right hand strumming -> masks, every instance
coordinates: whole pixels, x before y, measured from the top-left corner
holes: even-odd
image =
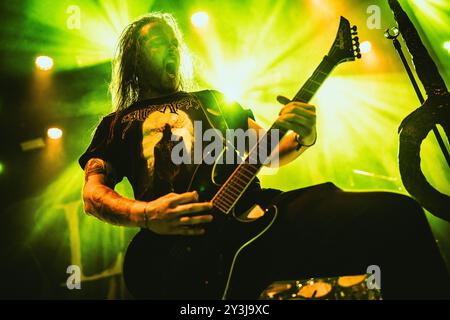
[[[143,226],[158,234],[165,235],[201,235],[205,233],[205,229],[198,225],[212,222],[213,218],[212,214],[206,214],[200,215],[201,212],[209,211],[212,207],[212,202],[199,202],[199,197],[197,191],[179,194],[175,193],[171,193],[152,201],[148,202],[145,208],[145,213],[143,213]]]

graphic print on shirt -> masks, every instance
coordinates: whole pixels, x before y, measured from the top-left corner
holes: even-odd
[[[200,108],[199,102],[195,98],[187,97],[174,102],[164,104],[147,106],[141,109],[132,112],[128,114],[122,119],[122,123],[128,123],[123,134],[130,128],[133,121],[138,121],[142,122],[142,150],[147,166],[147,181],[151,184],[155,192],[159,191],[163,193],[173,191],[175,180],[185,169],[183,164],[175,165],[171,159],[171,154],[173,147],[179,143],[184,143],[187,154],[190,157],[193,151],[194,141],[194,132],[193,121],[186,111],[192,108],[196,109]]]
[[[171,159],[171,152],[176,143],[184,143],[189,156],[192,152],[194,133],[192,121],[186,113],[180,110],[176,114],[166,109],[164,113],[160,110],[149,115],[142,125],[142,134],[143,138],[142,145],[144,156],[147,161],[147,168],[148,174],[160,180],[168,182],[172,187],[174,180],[181,169],[182,165],[175,165]]]

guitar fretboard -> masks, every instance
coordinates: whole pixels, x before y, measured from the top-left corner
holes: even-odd
[[[242,162],[238,166],[212,199],[213,206],[222,212],[228,214],[251,183],[274,149],[277,144],[271,143],[273,137],[278,137],[279,142],[287,131],[279,127],[274,123],[267,132],[251,150]],[[323,83],[337,64],[326,55],[320,64],[292,100],[306,103],[310,101]],[[272,131],[278,129],[278,135]],[[265,149],[269,146],[269,150]]]

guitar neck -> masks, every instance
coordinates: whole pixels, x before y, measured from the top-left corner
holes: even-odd
[[[327,56],[325,56],[322,61],[319,65],[315,70],[312,75],[305,83],[302,87],[297,93],[291,101],[297,101],[307,103],[311,100],[318,90],[335,67],[337,63]]]
[[[274,123],[267,132],[251,150],[245,159],[238,166],[212,199],[213,206],[225,214],[229,213],[250,184],[256,176],[263,165],[265,161],[278,144],[272,144],[272,139],[274,138],[280,141],[287,131],[279,127]],[[326,55],[310,77],[296,94],[292,100],[306,103],[310,101],[337,64]],[[261,159],[261,155],[266,155],[264,159]],[[267,146],[271,149],[266,150]]]

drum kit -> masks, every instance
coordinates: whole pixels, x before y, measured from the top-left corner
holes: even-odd
[[[263,300],[382,300],[381,291],[376,288],[369,288],[367,283],[368,275],[345,276],[330,278],[313,278],[305,280],[279,281],[273,283],[261,293],[259,298]]]

